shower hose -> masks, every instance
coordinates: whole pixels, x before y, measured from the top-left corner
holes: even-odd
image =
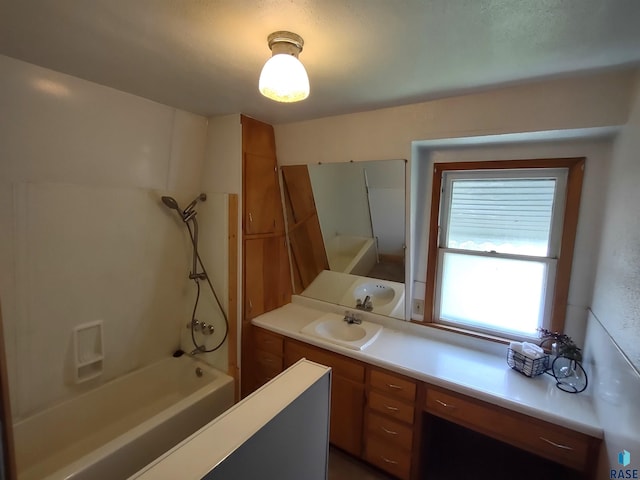
[[[190,328],[191,338],[197,353],[208,353],[213,352],[222,347],[228,335],[229,327],[228,318],[226,313],[211,282],[205,266],[199,254],[197,242],[191,227],[188,222],[185,222],[189,233],[195,257],[196,257],[215,300],[224,320],[225,325],[225,329],[223,337],[215,347],[209,349],[205,349],[205,345],[198,345],[195,336],[195,330],[196,316],[201,290],[199,279],[196,274],[193,279],[196,285],[196,296],[191,317]],[[197,220],[193,219],[194,223]],[[198,272],[192,272],[194,274]]]

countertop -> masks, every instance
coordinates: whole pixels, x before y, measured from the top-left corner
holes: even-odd
[[[363,351],[353,350],[300,333],[301,329],[328,311],[292,303],[253,319],[252,324],[279,334],[380,367],[514,411],[562,426],[598,438],[603,438],[603,431],[596,415],[588,389],[580,394],[566,393],[557,388],[552,377],[544,374],[534,378],[527,377],[511,369],[506,362],[506,345],[502,356],[492,352],[460,345],[429,335],[435,329],[413,325],[413,330],[402,321],[393,320],[381,322],[384,326],[377,339]]]

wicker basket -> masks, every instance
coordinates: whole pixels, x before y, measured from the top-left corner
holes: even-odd
[[[549,357],[548,355],[535,359],[533,359],[515,351],[508,347],[507,358],[507,362],[510,367],[528,377],[535,377],[545,372],[549,367]]]

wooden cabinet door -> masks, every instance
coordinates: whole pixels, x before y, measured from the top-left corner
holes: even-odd
[[[246,238],[244,244],[244,288],[245,292],[244,319],[251,319],[261,314],[279,307],[290,302],[291,294],[291,285],[288,264],[288,257],[285,236],[258,238]]]
[[[356,383],[338,375],[333,375],[331,387],[331,407],[330,430],[330,442],[345,451],[359,457],[362,449],[362,435],[364,400],[364,385]]]
[[[307,166],[305,165],[294,165],[292,166],[284,166],[281,168],[283,176],[285,191],[291,210],[291,223],[297,223],[302,222],[308,217],[316,212],[316,208],[310,179]]]
[[[319,219],[316,210],[308,169],[306,165],[282,166],[284,192],[290,241],[291,245],[295,292],[300,293],[316,278],[318,274],[329,267]]]
[[[244,231],[245,235],[274,233],[283,231],[283,216],[276,162],[275,157],[268,157],[244,153],[244,160]]]
[[[362,433],[365,397],[364,392],[364,368],[361,364],[346,357],[313,347],[295,341],[287,340],[285,344],[285,355],[284,362],[285,368],[304,358],[328,366],[332,368],[331,399],[330,442],[348,452],[359,457],[362,449]]]

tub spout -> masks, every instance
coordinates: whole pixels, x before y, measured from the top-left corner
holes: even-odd
[[[204,352],[205,348],[205,346],[203,345],[201,345],[199,346],[190,352],[190,355],[193,356]]]

